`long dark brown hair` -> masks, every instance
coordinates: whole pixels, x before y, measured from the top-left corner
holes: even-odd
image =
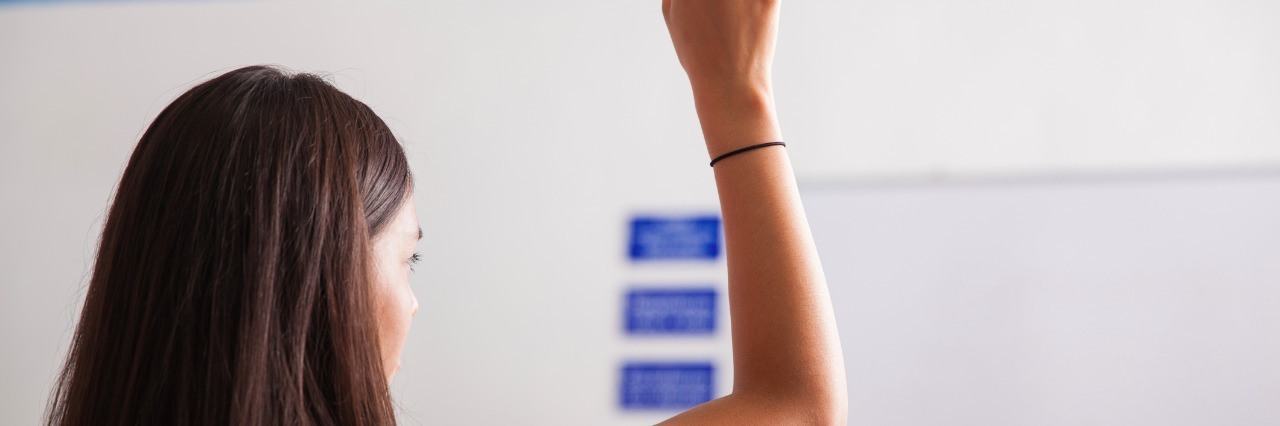
[[[143,134],[124,172],[108,214],[83,308],[67,359],[47,410],[49,425],[297,424],[382,425],[396,422],[380,355],[373,305],[371,242],[407,199],[413,183],[404,152],[384,122],[371,109],[313,74],[291,74],[269,66],[251,66],[228,72],[192,88],[166,107]]]

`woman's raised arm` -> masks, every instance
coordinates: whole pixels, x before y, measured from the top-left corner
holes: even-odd
[[[771,146],[740,153],[716,163],[714,169],[722,213],[728,260],[728,278],[734,362],[733,393],[684,412],[663,424],[845,424],[848,404],[842,352],[823,272],[802,205],[785,147]],[[779,0],[663,0],[663,12],[679,60],[689,77],[710,158],[750,145],[783,140],[774,109],[770,72],[777,31]]]

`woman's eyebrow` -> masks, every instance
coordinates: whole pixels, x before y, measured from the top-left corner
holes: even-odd
[[[419,226],[417,234],[417,240],[421,240],[423,237],[423,232],[421,228]]]

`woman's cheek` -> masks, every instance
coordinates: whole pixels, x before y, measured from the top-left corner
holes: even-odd
[[[388,319],[394,326],[392,337],[397,347],[402,346],[407,337],[416,306],[416,300],[407,281],[397,283],[391,292],[393,298],[389,307],[391,311]]]

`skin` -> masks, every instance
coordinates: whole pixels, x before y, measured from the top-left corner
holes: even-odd
[[[400,359],[413,316],[418,312],[419,304],[408,282],[413,267],[414,250],[422,236],[417,218],[412,194],[392,220],[373,240],[373,254],[376,280],[374,297],[384,369],[389,383],[400,368]]]
[[[848,406],[843,358],[827,286],[788,157],[787,147],[772,146],[740,153],[715,164],[714,171],[725,233],[735,382],[731,394],[693,408],[668,420],[663,424],[786,425],[846,425]],[[784,140],[777,120],[771,82],[771,71],[780,4],[778,0],[663,0],[662,10],[676,53],[689,78],[710,159],[736,149],[765,142]]]

